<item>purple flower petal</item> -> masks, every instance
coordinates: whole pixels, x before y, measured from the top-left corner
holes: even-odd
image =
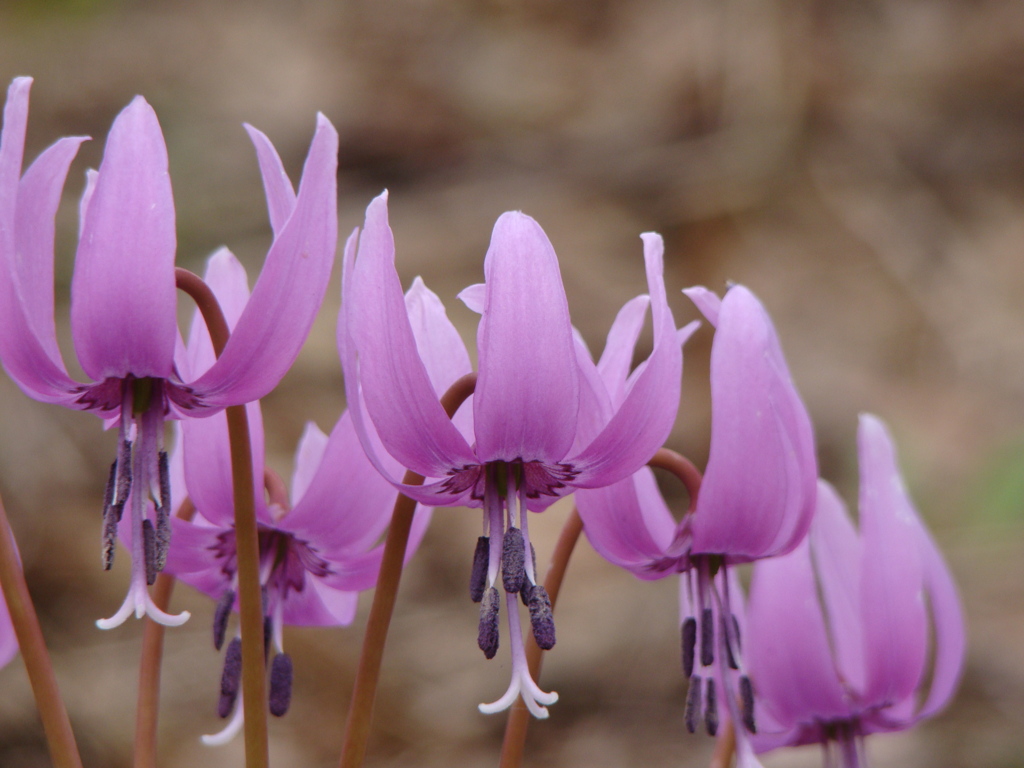
[[[270,224],[275,237],[279,234],[295,207],[296,197],[294,190],[275,149],[269,139],[262,132],[246,123],[244,126],[254,144],[266,194]]]
[[[624,400],[626,383],[629,376],[636,345],[650,301],[650,296],[641,295],[627,302],[620,310],[608,334],[604,350],[597,366],[613,402],[620,403]]]
[[[525,459],[556,463],[566,456],[575,439],[579,401],[579,386],[568,307],[554,249],[540,226],[531,218],[519,212],[507,212],[497,219],[485,260],[486,300],[478,331],[479,376],[474,397],[474,413],[478,455],[482,461]]]
[[[336,194],[337,133],[326,118],[320,115],[293,211],[273,242],[249,303],[219,360],[211,369],[191,385],[207,404],[216,407],[252,401],[264,396],[276,385],[295,360],[323,299],[334,258],[337,238]]]
[[[314,422],[310,421],[306,425],[297,447],[291,485],[290,502],[293,508],[306,493],[322,462],[329,438]]]
[[[71,324],[75,346],[84,372],[96,381],[127,376],[165,378],[171,374],[176,332],[176,293],[174,276],[175,234],[173,198],[167,167],[167,152],[156,115],[145,100],[138,96],[113,122],[99,174],[86,214],[76,260],[72,284]]]

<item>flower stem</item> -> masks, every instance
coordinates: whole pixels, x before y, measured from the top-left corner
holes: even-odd
[[[81,768],[82,764],[67,712],[60,694],[52,665],[18,557],[13,535],[1,499],[0,502],[0,582],[39,712],[54,768]]]
[[[554,609],[569,560],[584,526],[575,507],[563,526],[552,557],[552,561],[544,581],[544,587],[547,591]],[[511,707],[507,723],[501,753],[500,768],[518,768],[521,764],[524,752],[526,736],[530,718],[528,710],[521,698]],[[543,652],[531,634],[527,647],[527,662],[532,679],[538,680],[543,658]]]
[[[371,607],[352,694],[339,765],[343,768],[360,768],[365,758],[371,725],[373,706],[381,668],[383,653],[400,582],[407,544],[416,502],[400,493],[396,501],[386,539],[377,583]],[[441,403],[450,418],[473,392],[476,382],[476,373],[470,373],[457,380],[441,398]],[[421,484],[424,478],[408,470],[402,482],[409,485]]]
[[[269,768],[267,717],[266,667],[264,656],[262,597],[259,577],[259,545],[255,509],[254,483],[249,426],[245,404],[226,408],[229,436],[235,511],[235,523],[240,624],[242,645],[242,693],[243,697],[246,764],[246,768]],[[177,267],[176,272],[177,287],[190,295],[202,313],[218,358],[223,351],[229,337],[228,326],[216,298],[204,281],[189,271]]]
[[[157,768],[157,727],[159,706],[160,676],[165,626],[146,616],[143,637],[139,673],[134,752],[134,768]],[[152,594],[153,603],[162,611],[168,609],[176,578],[166,573],[161,573],[157,578]],[[178,509],[177,517],[190,521],[196,511],[190,499],[186,498]]]
[[[730,718],[721,730],[716,740],[716,745],[708,768],[728,768],[731,764],[733,755],[735,751],[735,732],[732,720]]]

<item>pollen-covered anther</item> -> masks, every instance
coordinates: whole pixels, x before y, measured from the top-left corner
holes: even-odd
[[[487,659],[491,659],[496,655],[499,644],[499,613],[500,599],[496,587],[490,587],[486,591],[482,600],[479,625],[478,644]]]
[[[512,526],[505,533],[502,545],[502,578],[505,591],[514,594],[519,593],[526,578],[525,563],[525,541],[521,530]]]
[[[470,581],[470,595],[473,602],[481,603],[487,584],[487,575],[489,564],[489,536],[480,536],[477,541],[473,559]]]
[[[225,637],[228,622],[235,599],[235,591],[228,589],[221,597],[218,602],[215,610],[213,626],[213,640],[215,648],[219,650],[222,648]]]
[[[715,736],[717,733],[719,722],[717,703],[716,687],[714,678],[709,678],[706,682],[705,708],[704,715],[705,725],[707,732],[710,736]]]
[[[279,653],[274,657],[271,668],[269,698],[269,710],[272,715],[280,717],[287,713],[290,704],[293,678],[293,665],[290,656],[285,653]]]
[[[704,608],[702,612],[700,630],[701,638],[700,659],[702,667],[708,667],[712,665],[714,661],[714,653],[713,649],[714,637],[714,629],[713,612],[711,608]]]
[[[756,725],[754,715],[754,695],[751,681],[748,676],[744,675],[739,678],[739,689],[742,721],[747,730],[751,733],[757,733]]]
[[[544,587],[540,585],[534,585],[529,598],[529,609],[532,629],[535,641],[542,650],[549,650],[554,647],[556,639],[552,607],[549,595]]]
[[[682,663],[684,674],[688,679],[692,676],[694,667],[697,635],[697,623],[695,617],[687,617],[682,624],[681,629]]]
[[[687,730],[691,734],[695,733],[698,719],[701,713],[702,687],[702,678],[698,675],[692,675],[690,679],[686,702],[684,712],[684,719]]]
[[[231,712],[239,693],[241,674],[241,639],[236,637],[229,644],[225,656],[225,660],[221,680],[221,691],[218,706],[218,713],[221,718],[226,718]]]
[[[157,549],[156,535],[153,524],[148,518],[142,521],[143,546],[145,563],[146,581],[149,586],[155,583],[158,572],[157,563],[158,558]]]
[[[117,506],[113,505],[105,515],[102,542],[102,561],[104,570],[110,570],[113,563],[118,533],[118,517]]]
[[[733,644],[731,637],[730,625],[732,622],[723,615],[720,622],[720,630],[722,633],[726,654],[726,660],[729,667],[734,670],[738,670],[739,666],[736,653],[734,653]]]

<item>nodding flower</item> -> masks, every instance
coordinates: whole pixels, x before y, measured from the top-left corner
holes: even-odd
[[[419,321],[403,302],[385,193],[370,203],[362,231],[354,233],[346,246],[338,340],[346,376],[346,390],[355,423],[370,456],[379,466],[387,454],[426,479],[422,486],[405,486],[395,473],[385,473],[403,493],[425,504],[479,507],[484,513],[483,534],[475,548],[470,589],[472,599],[481,603],[478,645],[489,659],[498,651],[500,604],[505,603],[511,637],[512,680],[504,696],[479,708],[487,714],[505,709],[521,695],[533,715],[544,718],[557,695],[540,690],[527,671],[518,607],[520,598],[527,604],[534,637],[542,648],[553,647],[555,636],[550,601],[540,583],[528,528],[528,511],[539,512],[576,489],[606,485],[629,475],[650,458],[668,435],[678,408],[682,354],[663,284],[661,242],[656,235],[645,236],[644,248],[654,327],[654,349],[614,414],[583,442],[582,425],[597,418],[588,411],[595,405],[582,386],[578,352],[555,251],[538,223],[521,212],[507,212],[497,219],[484,263],[485,283],[465,289],[459,297],[480,316],[477,335],[478,377],[471,407],[448,420],[416,343],[415,327]],[[469,373],[468,355],[454,330],[451,339],[453,370]]]
[[[865,414],[860,417],[858,444],[860,464],[859,534],[833,487],[821,481],[816,511],[808,538],[789,555],[755,564],[747,609],[748,663],[760,705],[759,731],[752,742],[759,753],[784,745],[822,744],[828,765],[861,768],[866,764],[863,737],[872,733],[904,730],[942,710],[955,692],[965,655],[965,627],[956,588],[942,556],[918,516],[904,486],[889,433],[879,418]]]
[[[163,435],[165,420],[208,416],[228,406],[250,402],[267,394],[291,366],[308,332],[326,290],[336,247],[336,191],[337,133],[326,118],[320,115],[297,195],[265,135],[247,125],[262,173],[274,237],[254,293],[220,359],[195,380],[183,375],[174,357],[177,337],[175,257],[175,216],[164,137],[152,107],[138,96],[114,120],[99,169],[89,172],[80,207],[80,232],[71,289],[71,328],[75,351],[89,382],[81,383],[69,377],[57,343],[54,319],[54,219],[68,169],[83,138],[63,138],[41,154],[26,172],[21,175],[31,79],[19,77],[8,90],[0,147],[0,359],[11,377],[27,395],[38,400],[92,412],[118,427],[118,446],[106,489],[102,559],[105,569],[112,565],[116,536],[126,507],[132,564],[131,586],[125,602],[113,617],[97,622],[102,629],[117,626],[133,613],[170,625],[182,624],[188,615],[171,616],[153,605],[147,589],[166,560],[171,502]]]

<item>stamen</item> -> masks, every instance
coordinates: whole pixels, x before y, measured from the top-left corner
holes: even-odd
[[[741,703],[741,714],[744,725],[750,733],[756,734],[757,732],[754,716],[754,697],[752,685],[748,676],[744,675],[739,678],[739,684]]]
[[[741,642],[741,638],[740,625],[738,619],[735,614],[731,614],[731,623],[733,632],[732,636],[734,645],[737,653],[742,653]]]
[[[143,547],[145,564],[146,582],[149,586],[155,583],[158,571],[157,566],[157,552],[156,535],[152,522],[148,519],[142,520]]]
[[[528,607],[532,593],[535,587],[536,586],[528,581],[530,580],[524,580],[520,595],[523,605]]]
[[[116,486],[117,470],[117,461],[115,460],[111,465],[107,483],[105,490],[103,512],[103,517],[105,522],[110,513],[114,500]]]
[[[739,666],[734,653],[732,644],[730,640],[730,629],[729,624],[736,620],[734,616],[730,616],[730,620],[722,615],[720,623],[721,625],[720,630],[723,635],[727,661],[729,667],[734,670],[738,670]]]
[[[132,442],[124,440],[120,443],[119,452],[116,462],[117,470],[116,490],[114,504],[120,506],[122,510],[128,498],[132,484],[133,477],[131,463]]]
[[[502,562],[502,575],[504,588],[506,592],[514,594],[520,592],[526,576],[525,567],[525,544],[522,532],[519,528],[510,527],[505,533],[503,541]]]
[[[537,645],[544,650],[550,650],[555,644],[555,629],[551,601],[545,588],[540,585],[534,585],[529,598],[529,609],[533,634]]]
[[[479,625],[478,644],[487,659],[492,659],[496,654],[499,644],[499,610],[500,602],[498,592],[495,587],[488,587],[482,600]]]
[[[290,705],[293,677],[293,668],[292,661],[289,655],[285,653],[279,653],[274,657],[271,670],[269,698],[269,710],[272,715],[279,717],[285,715]]]
[[[117,505],[113,505],[105,512],[102,542],[102,561],[104,570],[111,570],[114,558],[118,533],[118,522],[120,515],[120,510]]]
[[[225,661],[221,681],[221,693],[218,705],[218,713],[221,718],[225,718],[230,714],[239,693],[241,677],[241,639],[236,637],[229,644],[225,656]]]
[[[700,675],[693,675],[690,679],[686,702],[684,712],[684,720],[688,732],[692,734],[696,731],[697,720],[700,714],[701,708],[702,682]]]
[[[171,496],[169,470],[169,461],[167,451],[160,450],[158,454],[158,466],[159,488],[160,497],[159,502],[159,507],[169,511],[171,504]]]
[[[716,686],[714,678],[708,678],[707,681],[706,701],[704,717],[705,721],[705,725],[708,735],[715,736],[717,733],[719,722],[717,706]]]
[[[697,628],[697,623],[695,617],[687,617],[684,621],[681,628],[682,652],[682,662],[684,674],[687,678],[692,677],[695,659]]]
[[[269,654],[270,644],[273,637],[273,624],[270,616],[265,616],[263,625],[264,645],[264,658],[266,662],[269,658]]]
[[[213,627],[213,639],[215,648],[219,651],[222,648],[231,611],[235,598],[235,592],[229,588],[221,597],[216,606]]]
[[[712,665],[714,660],[714,653],[713,649],[714,633],[713,610],[709,607],[705,607],[702,612],[701,621],[701,662],[702,666],[707,667]]]
[[[477,541],[473,559],[470,581],[470,594],[472,601],[477,603],[481,602],[485,590],[487,586],[487,574],[489,562],[489,538],[485,536],[480,536]]]
[[[156,511],[155,546],[155,567],[158,572],[162,572],[165,569],[171,534],[169,509],[164,506],[157,506]]]

